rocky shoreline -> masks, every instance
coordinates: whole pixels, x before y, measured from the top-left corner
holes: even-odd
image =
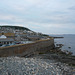
[[[59,47],[56,47],[52,50],[48,50],[47,52],[43,53],[38,52],[40,53],[38,54],[45,54],[49,56],[51,60],[52,59],[59,61],[63,63],[65,63],[71,66],[75,67],[75,56],[71,54],[73,53],[66,50],[61,50],[61,47],[64,45],[60,44],[59,43]]]
[[[71,54],[73,54],[73,53],[67,50],[61,50],[62,46],[65,46],[62,44],[56,44],[58,47],[55,48],[53,53],[55,53],[56,54],[59,61],[66,63],[72,66],[75,66],[75,56]],[[71,48],[70,46],[69,48]],[[52,52],[52,51],[51,50],[51,52]]]
[[[58,47],[54,48],[53,50],[49,50],[45,52],[39,52],[41,51],[36,52],[32,55],[20,57],[16,57],[12,56],[13,57],[0,57],[0,75],[75,75],[75,56],[72,56],[71,53],[68,53],[61,51],[62,50]]]

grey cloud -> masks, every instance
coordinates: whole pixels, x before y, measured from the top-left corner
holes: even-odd
[[[73,6],[68,9],[70,10],[75,10],[75,6]]]

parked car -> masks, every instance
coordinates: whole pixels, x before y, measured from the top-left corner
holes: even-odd
[[[15,42],[15,44],[21,44],[21,42]]]

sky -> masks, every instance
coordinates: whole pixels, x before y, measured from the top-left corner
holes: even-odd
[[[75,34],[75,0],[0,0],[0,25],[7,25],[11,26],[12,25],[17,26],[21,26],[26,27],[34,31],[43,33],[48,34]]]

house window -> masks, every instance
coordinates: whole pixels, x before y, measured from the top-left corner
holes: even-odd
[[[6,42],[3,43],[6,44]]]
[[[9,42],[6,43],[9,44]]]
[[[12,43],[11,41],[10,43]]]

